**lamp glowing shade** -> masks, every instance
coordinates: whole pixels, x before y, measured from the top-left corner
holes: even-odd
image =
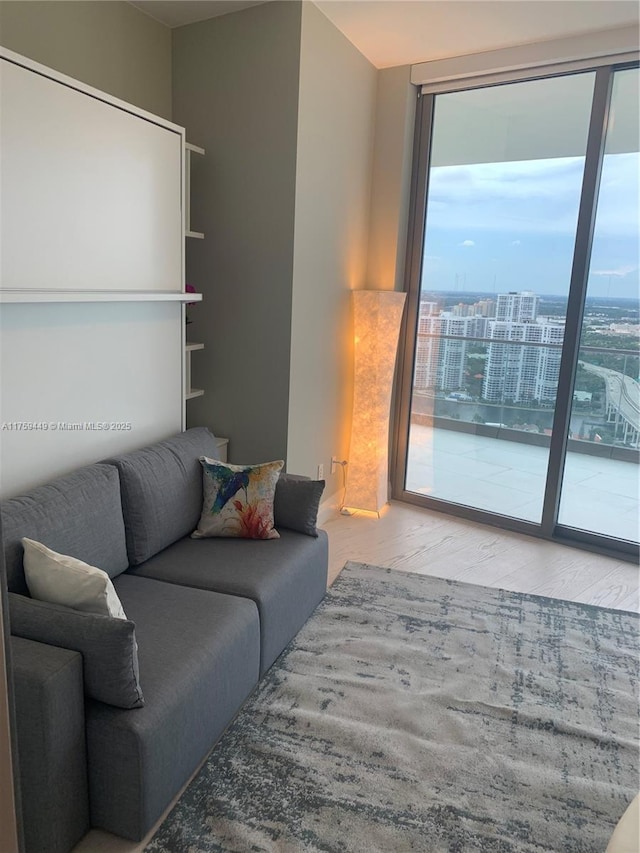
[[[355,350],[354,359],[354,395],[352,427],[345,506],[377,512],[388,502],[388,456],[390,404],[400,325],[406,294],[397,292],[359,290],[352,293],[353,305]]]

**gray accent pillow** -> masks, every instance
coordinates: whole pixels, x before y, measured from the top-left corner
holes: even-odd
[[[317,537],[317,518],[321,496],[325,487],[325,480],[312,480],[298,475],[286,474],[281,474],[276,487],[274,501],[274,517],[275,525],[284,527],[310,536]]]
[[[144,700],[139,681],[138,659],[134,623],[129,620],[121,619],[79,611],[63,606],[35,600],[16,593],[9,593],[9,622],[12,635],[76,651],[82,654],[85,693],[90,697],[110,705],[126,709],[143,707]]]

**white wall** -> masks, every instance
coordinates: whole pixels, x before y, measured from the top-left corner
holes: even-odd
[[[345,459],[348,453],[352,397],[352,352],[350,290],[367,286],[366,271],[377,71],[312,3],[304,3],[302,17],[295,208],[295,223],[287,460],[288,470],[316,477],[318,463],[324,464],[326,483],[325,499],[342,488],[342,471],[330,477],[330,461],[332,454]]]

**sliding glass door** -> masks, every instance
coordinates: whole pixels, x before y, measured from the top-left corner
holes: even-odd
[[[638,451],[640,435],[640,321],[638,317],[640,206],[639,104],[640,100],[638,68],[616,72],[614,77],[585,307],[583,316],[571,415],[572,433],[565,464],[559,519],[559,524],[624,540],[638,541],[639,519]]]
[[[638,396],[638,69],[604,69],[424,96],[420,100],[418,138],[419,161],[414,167],[413,243],[409,251],[410,321],[407,325],[401,411],[396,438],[395,496],[448,511],[550,536],[573,531],[627,542],[637,542],[639,401]],[[610,524],[597,509],[603,499],[612,505]],[[591,268],[589,264],[596,204],[598,212]],[[607,123],[606,154],[602,147]]]

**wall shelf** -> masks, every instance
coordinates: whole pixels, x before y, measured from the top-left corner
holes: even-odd
[[[205,149],[187,142],[185,142],[185,147],[187,151],[196,153],[201,155],[205,155]]]
[[[205,155],[205,149],[185,141],[185,238],[204,239],[204,233],[191,230],[191,216],[190,212],[191,200],[191,154]],[[185,392],[184,397],[185,401],[204,395],[205,390],[191,387],[191,356],[192,352],[204,349],[204,343],[187,342],[185,343],[184,366],[184,386]]]
[[[205,149],[194,145],[185,141],[185,237],[200,239],[204,239],[204,233],[191,230],[191,155],[194,153],[200,155],[205,155]]]
[[[198,397],[203,396],[205,392],[203,389],[192,389],[187,392],[185,396],[185,400],[189,400]]]
[[[35,303],[76,302],[177,302],[182,303],[202,301],[202,294],[196,293],[182,293],[158,291],[100,291],[22,290],[0,290],[0,303]]]
[[[204,344],[195,342],[185,342],[185,364],[184,368],[185,372],[185,379],[184,386],[186,390],[185,393],[185,400],[193,399],[204,395],[204,390],[191,387],[191,356],[192,352],[204,349]]]

